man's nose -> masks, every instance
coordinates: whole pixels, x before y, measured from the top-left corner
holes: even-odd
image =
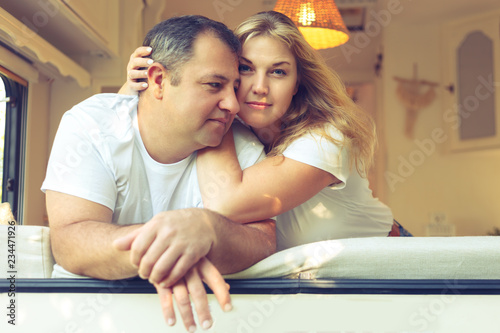
[[[235,90],[231,90],[231,91],[227,93],[225,97],[221,100],[219,104],[219,108],[224,111],[226,111],[233,115],[237,114],[240,110],[240,106],[236,96]]]

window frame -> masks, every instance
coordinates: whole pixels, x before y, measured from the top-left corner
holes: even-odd
[[[0,66],[0,78],[3,82],[5,89],[5,96],[10,100],[6,102],[5,127],[3,164],[2,191],[2,202],[9,202],[14,217],[18,224],[22,224],[23,203],[24,173],[26,142],[27,95],[28,91],[28,85],[26,81],[13,73]]]
[[[230,288],[232,302],[236,307],[226,315],[219,310],[212,294],[208,301],[213,304],[213,317],[217,323],[218,331],[307,333],[311,327],[323,332],[425,332],[453,332],[449,329],[466,317],[468,329],[459,331],[470,332],[470,326],[483,332],[492,332],[498,325],[494,318],[495,306],[488,306],[486,312],[481,311],[488,305],[500,303],[500,280],[404,280],[336,279],[263,279],[226,280]],[[8,300],[14,304],[14,319],[17,311],[30,318],[30,323],[25,321],[21,327],[33,330],[46,330],[62,332],[91,331],[103,331],[103,323],[119,323],[134,331],[140,331],[135,325],[153,332],[186,332],[179,317],[175,327],[168,327],[164,321],[154,287],[146,280],[135,278],[120,280],[72,279],[18,279],[13,282],[8,279],[0,280],[0,293],[6,305]],[[94,317],[107,320],[101,322]],[[208,294],[213,293],[205,286]],[[250,329],[242,330],[247,324]],[[15,299],[12,293],[14,283]],[[433,330],[436,326],[443,329]],[[482,303],[478,310],[478,302]],[[333,319],[341,317],[339,321]]]
[[[446,294],[461,295],[500,295],[500,279],[481,280],[477,279],[342,279],[330,278],[313,279],[261,278],[256,279],[225,279],[226,283],[230,285],[230,294],[235,295],[256,295],[277,293],[282,294],[316,294],[321,295],[338,294],[375,295],[379,294],[388,295],[442,295]],[[29,293],[105,293],[115,292],[123,294],[157,294],[156,290],[151,283],[138,277],[114,280],[103,280],[91,278],[74,279],[58,278],[24,278],[16,280],[16,287],[18,292]],[[0,280],[0,293],[8,291],[10,285],[8,280]],[[213,293],[205,284],[205,289],[208,294]],[[118,285],[120,290],[114,291]]]

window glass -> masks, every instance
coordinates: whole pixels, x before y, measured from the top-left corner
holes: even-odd
[[[0,199],[2,195],[3,185],[3,170],[4,154],[5,132],[5,127],[6,105],[7,101],[4,80],[3,82],[3,78],[0,78]]]

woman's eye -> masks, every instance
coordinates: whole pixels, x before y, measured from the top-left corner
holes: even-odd
[[[250,71],[250,67],[248,65],[240,64],[239,67],[239,71],[241,72],[245,72]]]
[[[273,69],[273,74],[282,75],[286,75],[286,72],[284,70],[280,69],[275,69],[274,71]]]

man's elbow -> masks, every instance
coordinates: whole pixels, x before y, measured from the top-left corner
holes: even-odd
[[[267,233],[269,245],[268,248],[268,252],[267,256],[274,254],[277,250],[276,231],[276,225],[274,220],[269,220],[273,222],[268,223],[268,227],[269,229]]]
[[[57,230],[60,228],[52,228],[50,235],[51,245],[51,249],[54,259],[57,264],[65,269],[65,270],[74,274],[83,275],[81,268],[77,263],[77,261],[71,245],[69,241],[69,237],[65,236],[62,230]]]
[[[267,219],[269,220],[261,221],[257,222],[247,223],[247,225],[257,229],[261,232],[264,245],[262,247],[263,252],[262,254],[264,258],[275,253],[277,248],[276,237],[276,227],[275,220],[271,219]]]

